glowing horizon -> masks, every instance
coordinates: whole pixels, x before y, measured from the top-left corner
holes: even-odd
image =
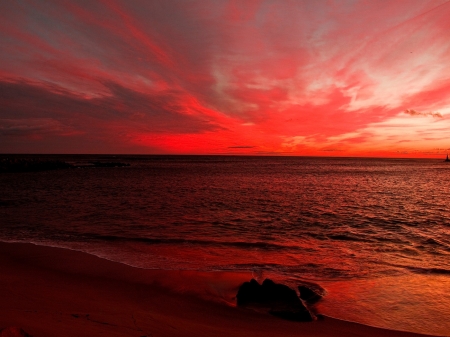
[[[0,3],[0,105],[0,152],[37,153],[237,154],[266,155],[400,157],[424,157],[443,158],[450,149],[450,21],[450,0],[364,1],[176,1],[104,1],[94,2],[23,1]]]

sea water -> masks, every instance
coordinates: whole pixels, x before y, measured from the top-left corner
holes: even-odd
[[[144,268],[176,270],[248,272],[259,280],[268,277],[293,285],[302,281],[318,283],[327,290],[327,295],[318,305],[317,310],[326,315],[376,326],[439,335],[450,334],[450,212],[450,165],[435,159],[312,158],[300,157],[179,156],[51,156],[86,168],[0,174],[0,240],[27,242],[78,249],[113,260]],[[88,163],[94,161],[129,163],[129,167],[89,167]]]

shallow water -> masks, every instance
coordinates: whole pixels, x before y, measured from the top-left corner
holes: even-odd
[[[65,156],[61,159],[72,162],[87,162],[91,160],[130,162],[131,167],[74,169],[29,173],[0,173],[0,214],[2,221],[1,240],[30,242],[74,248],[139,267],[150,268],[214,271],[247,271],[260,278],[268,276],[294,284],[298,280],[314,281],[328,288],[328,295],[319,306],[320,311],[331,316],[383,327],[436,334],[450,334],[450,325],[442,318],[450,315],[450,298],[446,295],[450,280],[449,191],[450,166],[439,160],[270,157],[170,156],[123,156],[111,157]]]

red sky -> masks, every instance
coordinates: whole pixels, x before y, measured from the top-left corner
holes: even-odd
[[[0,1],[0,152],[39,153],[250,154],[342,156],[441,157],[450,150],[450,0],[354,0],[212,1],[181,0],[27,1]]]

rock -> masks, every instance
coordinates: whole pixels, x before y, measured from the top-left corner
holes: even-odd
[[[317,319],[316,318],[315,315],[307,308],[303,305],[298,307],[276,308],[269,310],[269,313],[273,315],[287,320],[303,322],[311,322]]]
[[[18,327],[11,326],[0,330],[0,337],[33,337],[27,333],[22,329]]]
[[[318,289],[314,289],[313,287],[306,285],[299,285],[298,288],[300,294],[300,298],[310,304],[316,303],[318,301],[324,296],[324,290],[320,288]]]
[[[262,292],[262,287],[254,278],[249,282],[244,282],[239,289],[236,296],[237,300],[237,306],[245,306],[257,303],[259,303],[263,297]]]
[[[238,306],[255,307],[267,309],[270,314],[289,320],[300,321],[313,321],[315,318],[314,314],[307,308],[297,295],[295,291],[287,286],[282,284],[278,284],[269,279],[265,279],[261,286],[256,280],[252,279],[250,282],[246,282],[240,287],[236,297]]]
[[[265,279],[262,284],[261,288],[264,296],[264,300],[272,304],[276,304],[281,303],[286,304],[295,305],[301,302],[299,298],[294,290],[287,286],[282,284],[278,284],[269,279]]]

